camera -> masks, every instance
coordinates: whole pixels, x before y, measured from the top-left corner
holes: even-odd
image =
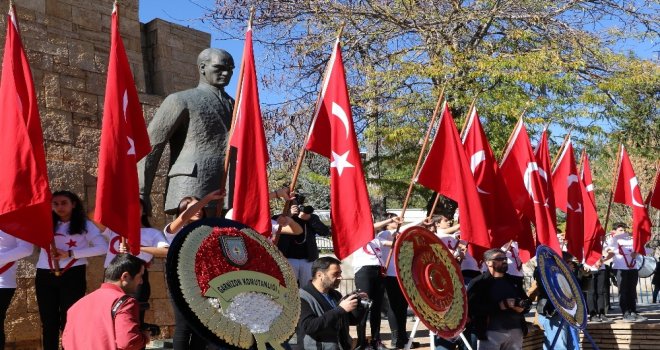
[[[346,296],[348,297],[352,295],[356,295],[356,297],[358,304],[358,309],[369,309],[371,306],[373,302],[372,300],[367,298],[363,298],[360,296],[361,290],[357,289]]]
[[[527,309],[531,307],[532,303],[533,302],[529,299],[522,299],[516,298],[514,304],[515,306],[520,307],[524,309]]]
[[[294,196],[295,203],[301,206],[300,208],[302,211],[302,205],[305,203],[306,197],[305,195],[300,193],[296,193]]]
[[[140,325],[140,330],[144,332],[149,332],[149,333],[151,337],[155,337],[160,335],[160,328],[158,325],[146,323],[144,323]]]

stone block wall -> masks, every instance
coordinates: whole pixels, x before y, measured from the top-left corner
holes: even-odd
[[[55,191],[61,189],[71,190],[81,196],[89,212],[94,209],[97,167],[110,39],[110,20],[113,0],[15,0],[22,40],[30,62],[39,103],[51,189]],[[167,93],[197,86],[196,57],[200,51],[210,45],[210,34],[159,20],[142,25],[138,18],[139,1],[122,1],[120,7],[120,28],[147,123],[151,118]],[[34,288],[35,265],[38,255],[36,251],[31,257],[20,261],[16,293],[9,309],[5,328],[7,332],[7,349],[41,349],[40,324]],[[152,289],[151,309],[147,313],[147,322],[162,325],[162,337],[171,337],[173,318],[163,274],[163,259],[156,259],[150,270]],[[165,152],[155,184],[152,199],[154,210],[152,224],[158,228],[163,227],[167,219],[163,213],[163,197],[168,151]],[[98,288],[103,278],[103,257],[90,258],[87,272],[88,292]],[[0,17],[0,54],[4,47],[7,16]],[[0,12],[6,13],[9,0],[0,0]]]

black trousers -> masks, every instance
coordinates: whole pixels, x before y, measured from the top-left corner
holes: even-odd
[[[70,306],[84,296],[86,292],[86,266],[82,265],[73,267],[62,273],[61,276],[57,276],[49,269],[37,269],[35,282],[37,302],[42,325],[42,334],[43,350],[59,350],[59,338],[60,332],[64,329],[66,322],[66,314]]]
[[[372,341],[380,340],[380,334],[381,316],[380,312],[382,305],[384,294],[384,278],[381,274],[381,266],[364,266],[359,269],[355,275],[355,281],[356,287],[366,293],[373,302],[369,311],[369,318]],[[357,346],[366,346],[366,327],[367,317],[363,317],[357,327],[358,341]]]
[[[173,336],[173,350],[207,350],[206,343],[203,338],[194,332],[185,319],[182,313],[178,310],[177,306],[172,303],[175,321],[175,328]]]
[[[638,269],[631,269],[629,270],[616,270],[617,281],[619,290],[619,302],[622,313],[631,312],[636,312],[636,298],[637,296],[636,289],[638,281]]]
[[[146,310],[149,309],[149,300],[151,293],[151,289],[150,287],[148,271],[145,266],[144,273],[142,279],[142,284],[138,288],[135,294],[135,298],[139,304],[139,314],[140,324],[143,325],[144,323],[144,319]]]
[[[4,322],[6,318],[7,309],[9,308],[11,301],[15,291],[15,288],[0,288],[0,321],[2,326],[0,328],[0,350],[4,350],[5,345],[5,341]]]
[[[609,277],[606,270],[601,270],[597,271],[591,271],[591,277],[587,281],[586,295],[587,297],[587,308],[590,316],[606,313],[606,290],[608,287],[607,281]]]
[[[392,334],[392,345],[398,348],[403,348],[408,341],[408,336],[406,330],[406,322],[408,303],[401,290],[396,277],[390,276],[385,276],[385,289],[386,289],[390,305],[388,313],[388,320]]]

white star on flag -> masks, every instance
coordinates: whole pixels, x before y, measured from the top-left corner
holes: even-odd
[[[330,165],[332,167],[336,167],[338,172],[339,176],[341,176],[344,168],[354,168],[354,165],[348,162],[347,159],[348,155],[350,151],[345,152],[343,155],[339,155],[333,151],[332,152],[332,157],[333,159]]]

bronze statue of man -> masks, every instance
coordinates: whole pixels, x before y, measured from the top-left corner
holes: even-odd
[[[200,77],[198,87],[174,93],[166,97],[149,124],[148,129],[152,150],[138,165],[140,193],[146,205],[145,212],[151,212],[150,196],[156,171],[165,146],[170,144],[170,158],[167,177],[165,205],[165,212],[171,214],[175,212],[179,202],[184,196],[195,196],[201,198],[206,194],[219,188],[224,166],[226,139],[230,129],[234,100],[224,91],[224,87],[229,83],[233,73],[234,63],[232,56],[224,50],[209,48],[202,51],[198,56],[197,65]]]

